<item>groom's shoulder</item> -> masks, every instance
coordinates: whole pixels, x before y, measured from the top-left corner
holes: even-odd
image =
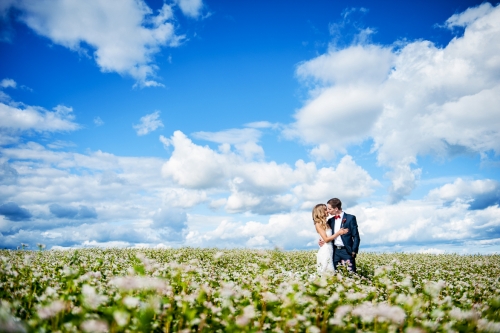
[[[344,216],[347,218],[355,218],[355,215],[347,213],[344,212]]]

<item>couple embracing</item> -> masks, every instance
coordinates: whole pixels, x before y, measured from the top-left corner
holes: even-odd
[[[326,204],[318,204],[313,208],[312,215],[316,230],[321,236],[319,243],[320,248],[317,254],[317,268],[319,274],[330,272],[334,272],[339,263],[347,264],[349,269],[356,273],[356,266],[355,259],[358,252],[360,241],[356,217],[342,211],[342,202],[337,198],[331,198]]]

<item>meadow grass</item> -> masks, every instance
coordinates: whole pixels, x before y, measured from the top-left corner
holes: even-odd
[[[500,255],[413,254],[399,253],[387,254],[361,253],[357,260],[358,274],[352,274],[343,266],[334,275],[316,276],[316,251],[290,251],[234,249],[230,250],[187,248],[171,249],[100,249],[95,248],[65,251],[20,251],[0,250],[0,332],[288,332],[500,332]]]

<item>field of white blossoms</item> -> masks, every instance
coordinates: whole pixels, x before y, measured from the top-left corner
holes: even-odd
[[[500,255],[474,255],[386,254],[360,253],[358,260],[358,275],[351,274],[342,266],[335,275],[315,277],[316,255],[314,251],[242,250],[227,250],[182,248],[165,250],[139,249],[89,249],[65,251],[20,251],[0,250],[0,332],[286,332],[500,332]]]

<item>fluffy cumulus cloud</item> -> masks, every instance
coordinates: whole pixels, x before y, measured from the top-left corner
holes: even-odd
[[[102,0],[82,1],[74,0],[70,1],[62,0],[21,0],[19,1],[7,1],[0,9],[4,18],[8,16],[6,12],[13,7],[20,11],[20,20],[40,35],[49,38],[52,42],[84,54],[91,52],[99,68],[104,72],[115,72],[133,77],[139,86],[157,86],[162,85],[154,80],[157,67],[154,62],[154,57],[162,47],[175,47],[184,39],[184,35],[177,35],[175,31],[173,6],[165,3],[159,10],[154,12],[143,0],[128,0],[117,2]],[[183,14],[197,18],[203,5],[201,0],[180,0],[179,5]]]
[[[245,223],[238,221],[224,220],[217,225],[213,230],[202,234],[195,230],[191,230],[187,236],[187,243],[200,246],[210,246],[215,243],[220,247],[239,247],[262,248],[270,248],[275,247],[285,249],[302,249],[312,245],[313,241],[317,239],[317,235],[309,212],[292,212],[292,213],[272,215],[267,222],[250,221]]]
[[[68,132],[79,129],[81,127],[74,121],[73,108],[62,105],[58,105],[51,110],[38,106],[34,106],[14,101],[6,94],[1,91],[0,93],[0,110],[0,119],[3,119],[0,123],[0,146],[17,142],[22,134],[39,133]],[[12,80],[7,80],[8,86],[15,86],[16,82]]]
[[[429,197],[439,199],[449,204],[458,203],[462,203],[469,204],[469,209],[474,210],[481,210],[494,205],[500,205],[500,182],[490,179],[469,181],[459,178],[453,183],[444,185],[440,188],[430,191]]]
[[[303,184],[298,185],[294,188],[294,192],[303,200],[302,208],[311,207],[320,202],[323,202],[331,197],[341,197],[345,207],[354,206],[360,198],[366,198],[370,196],[376,187],[380,186],[379,182],[371,178],[367,171],[355,163],[351,156],[345,155],[340,161],[336,168],[331,167],[319,169],[315,174],[313,179]]]
[[[418,156],[431,154],[436,156],[445,157],[467,152],[484,153],[492,150],[498,153],[500,149],[500,119],[497,114],[500,103],[500,63],[498,56],[500,52],[500,7],[485,3],[479,6],[454,15],[445,22],[446,27],[452,29],[463,28],[463,35],[457,36],[444,47],[439,47],[428,41],[423,40],[408,42],[397,48],[361,43],[341,49],[332,47],[326,54],[300,64],[297,69],[297,74],[310,88],[310,98],[295,115],[296,121],[286,129],[286,135],[299,137],[305,142],[316,146],[311,153],[318,158],[327,158],[337,151],[343,152],[348,145],[370,138],[374,141],[373,151],[377,153],[379,163],[392,169],[387,175],[393,181],[390,189],[392,202],[397,202],[409,194],[414,188],[421,172],[418,166]]]
[[[220,149],[228,149],[229,145],[233,145],[237,151],[250,160],[254,158],[262,158],[264,155],[264,150],[257,144],[260,138],[262,133],[255,128],[249,127],[250,128],[237,129],[233,129],[217,132],[197,132],[192,134],[194,138],[200,139],[217,143],[224,145]]]
[[[1,81],[0,82],[0,87],[3,88],[16,88],[17,84],[13,79],[10,79],[6,78]]]
[[[439,199],[435,196],[449,190],[445,188],[440,188],[433,191],[425,198],[421,200],[409,200],[391,205],[370,207],[366,205],[355,207],[354,212],[358,214],[359,227],[362,232],[362,238],[366,247],[370,248],[384,247],[389,250],[398,246],[409,248],[413,246],[438,247],[447,251],[453,250],[461,253],[463,249],[468,252],[477,253],[487,245],[487,241],[500,241],[500,207],[497,203],[480,210],[471,210],[472,203],[460,200],[455,200],[450,204],[447,200]],[[455,187],[449,184],[445,187]]]
[[[180,131],[165,140],[173,151],[168,159],[121,157],[99,151],[82,154],[63,151],[31,142],[2,149],[0,200],[0,242],[3,247],[15,248],[21,243],[31,244],[42,243],[49,247],[124,246],[205,246],[296,249],[315,249],[318,237],[312,224],[310,210],[313,205],[335,195],[342,198],[347,212],[355,214],[358,218],[363,250],[407,250],[437,253],[450,250],[474,252],[486,251],[500,245],[500,186],[497,180],[485,179],[470,180],[460,179],[432,190],[424,198],[389,204],[365,201],[380,184],[375,180],[347,154],[335,166],[319,167],[313,162],[297,161],[293,166],[260,160],[249,160],[225,140],[217,140],[231,147],[218,150],[196,144]],[[227,141],[236,142],[232,136]]]
[[[184,15],[194,18],[198,18],[201,14],[202,8],[203,8],[203,4],[202,0],[179,0],[178,3],[179,6]]]
[[[370,195],[379,183],[375,180],[349,156],[345,156],[336,168],[317,168],[316,163],[299,160],[293,166],[260,160],[247,160],[246,151],[237,148],[240,141],[240,136],[257,138],[253,131],[233,131],[217,133],[196,133],[196,137],[201,137],[221,144],[218,150],[196,144],[180,131],[176,131],[170,139],[163,138],[173,149],[172,155],[162,168],[162,174],[180,186],[198,190],[215,190],[228,192],[229,196],[212,200],[212,206],[217,207],[223,205],[228,212],[233,213],[249,212],[266,215],[290,210],[297,205],[307,207],[314,203],[324,201],[334,193],[342,193],[349,204],[354,204],[359,199]],[[233,150],[231,144],[236,145]]]
[[[0,103],[0,116],[2,119],[0,126],[1,129],[18,131],[24,131],[33,130],[39,132],[72,131],[80,127],[77,124],[73,122],[74,117],[72,113],[72,108],[61,105],[56,106],[52,111],[47,110],[41,107],[11,104],[11,105]]]
[[[141,136],[149,133],[159,128],[160,127],[164,127],[164,126],[162,122],[160,118],[159,120],[160,115],[160,111],[156,111],[154,112],[146,115],[140,118],[140,123],[133,126],[133,127],[136,131],[137,135]]]
[[[195,190],[192,196],[188,190],[176,188],[167,182],[157,182],[161,177],[161,166],[166,161],[156,158],[121,157],[99,151],[82,154],[62,151],[32,142],[3,148],[0,169],[1,182],[0,193],[0,243],[4,246],[16,248],[21,242],[30,244],[43,243],[49,246],[83,246],[87,244],[114,244],[121,241],[123,246],[132,246],[137,243],[152,246],[165,242],[176,243],[182,242],[188,216],[183,209],[206,199],[203,193]]]
[[[457,252],[462,253],[489,253],[493,247],[498,250],[500,243],[500,209],[498,201],[483,209],[470,209],[474,204],[473,200],[460,200],[466,195],[462,188],[467,185],[473,187],[474,198],[493,192],[499,185],[491,180],[482,180],[468,181],[458,180],[454,183],[431,190],[427,196],[419,200],[409,200],[392,204],[385,204],[380,202],[364,203],[348,207],[346,211],[357,216],[361,240],[361,251],[407,251],[429,253]],[[314,229],[310,212],[298,211],[272,215],[267,221],[252,220],[245,222],[227,219],[215,225],[213,229],[203,233],[194,228],[190,228],[187,238],[187,242],[201,246],[210,246],[214,244],[223,247],[238,247],[267,248],[274,247],[289,249],[317,248],[318,235]],[[449,197],[454,192],[460,197],[450,202]]]

